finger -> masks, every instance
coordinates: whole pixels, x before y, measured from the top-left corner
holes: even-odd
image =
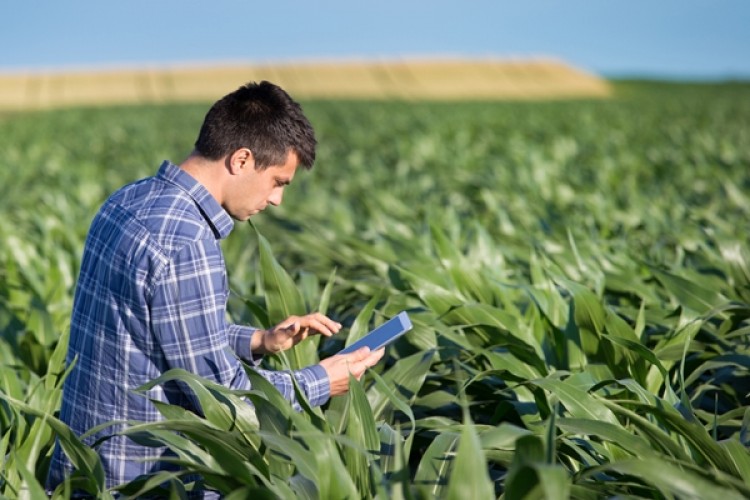
[[[310,318],[306,318],[302,324],[303,329],[311,331],[313,333],[321,334],[325,336],[331,336],[334,332],[325,324],[315,319]]]
[[[365,358],[361,362],[364,367],[362,371],[366,371],[366,369],[371,367],[377,364],[383,357],[385,353],[385,348],[381,348],[374,351],[369,352]]]
[[[269,349],[273,352],[277,352],[284,349],[291,347],[289,344],[290,340],[295,338],[300,328],[298,322],[287,324],[283,324],[287,321],[278,325],[270,331],[271,335],[268,336]]]
[[[296,335],[300,332],[301,327],[299,321],[296,321],[291,324],[285,327],[281,328],[281,332],[287,337],[292,337]]]
[[[314,313],[301,318],[302,325],[311,328],[316,332],[326,336],[330,336],[341,330],[341,324],[332,320],[321,313]]]
[[[359,362],[359,366],[363,367],[362,368],[362,372],[366,371],[366,369],[371,367],[375,365],[380,361],[384,354],[385,350],[382,348],[375,351],[370,352],[366,357]]]
[[[361,361],[365,359],[369,356],[370,352],[370,348],[366,346],[360,348],[353,352],[343,355],[348,357],[351,363],[353,363]]]
[[[364,372],[368,368],[374,365],[382,358],[385,349],[380,349],[376,351],[372,351],[372,353],[368,347],[364,347],[347,355],[347,368],[355,377],[359,378]]]
[[[333,320],[322,313],[316,312],[311,315],[316,319],[324,323],[332,330],[338,331],[342,327],[341,323]]]
[[[380,358],[382,357],[382,353],[377,352],[374,356],[369,356],[366,359],[350,365],[348,365],[350,373],[358,380],[363,376],[367,369],[375,365]]]
[[[290,316],[275,326],[274,329],[280,330],[281,329],[286,330],[296,325],[300,324],[301,317],[296,316]]]
[[[376,364],[382,359],[385,353],[385,348],[381,348],[374,351],[372,351],[364,361],[364,362],[368,364],[368,367],[374,366]]]

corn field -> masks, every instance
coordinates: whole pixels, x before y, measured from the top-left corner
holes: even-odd
[[[204,486],[230,498],[563,499],[570,498],[741,499],[750,494],[750,85],[615,82],[612,99],[532,103],[475,102],[459,103],[328,101],[302,102],[321,142],[315,168],[297,175],[282,204],[237,227],[224,246],[232,293],[228,313],[234,321],[265,328],[292,314],[321,310],[347,327],[332,339],[313,338],[265,364],[278,369],[302,367],[329,356],[401,310],[408,310],[415,328],[388,348],[385,358],[344,396],[298,413],[249,366],[253,390],[235,393],[184,372],[170,371],[162,379],[182,380],[199,395],[204,417],[162,403],[163,422],[131,422],[124,432],[136,441],[171,449],[182,468],[105,489],[99,457],[55,417],[60,404],[72,296],[87,228],[100,203],[122,184],[153,174],[163,158],[179,162],[189,153],[208,104],[65,109],[0,115],[0,456],[0,494],[12,498],[41,498],[53,442],[58,439],[78,470],[51,497],[68,499],[77,488],[101,498],[154,496],[184,499],[196,485],[180,478],[198,473]]]

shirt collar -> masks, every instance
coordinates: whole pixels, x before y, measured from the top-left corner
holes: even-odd
[[[234,222],[228,214],[202,184],[178,166],[167,160],[165,160],[160,167],[158,172],[157,177],[173,184],[180,188],[195,201],[199,209],[210,226],[218,239],[223,239],[230,233],[234,226]]]

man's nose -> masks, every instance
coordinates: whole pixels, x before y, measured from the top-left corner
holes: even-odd
[[[278,206],[281,204],[283,196],[283,191],[279,190],[278,192],[273,192],[269,198],[268,199],[268,203],[274,206]]]

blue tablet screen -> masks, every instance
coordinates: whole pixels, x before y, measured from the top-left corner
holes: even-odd
[[[339,353],[344,354],[352,352],[364,346],[368,346],[371,351],[378,349],[390,343],[412,328],[411,322],[406,312],[404,311],[375,329],[351,345],[341,350]]]

